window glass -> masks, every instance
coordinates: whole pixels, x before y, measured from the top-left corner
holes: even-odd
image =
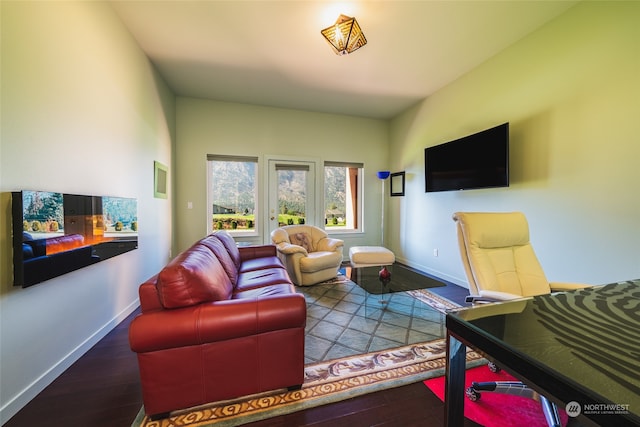
[[[277,164],[276,169],[278,184],[278,218],[279,226],[298,224],[305,224],[307,217],[307,195],[309,167],[305,165]]]
[[[330,232],[354,231],[360,230],[362,221],[361,184],[361,179],[363,167],[362,164],[335,162],[325,162],[324,175],[324,179],[325,187],[324,191],[325,221],[325,231]]]
[[[224,229],[234,234],[247,234],[256,232],[257,182],[258,165],[257,158],[249,157],[222,156],[208,155],[208,186],[209,214],[211,219],[208,232]]]

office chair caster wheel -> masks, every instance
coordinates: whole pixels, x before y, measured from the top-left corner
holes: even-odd
[[[477,391],[471,386],[464,391],[466,395],[469,400],[474,402],[480,399],[482,394]]]
[[[496,373],[500,372],[501,370],[501,368],[497,366],[497,365],[492,362],[491,362],[489,363],[488,364],[488,368],[491,372]]]

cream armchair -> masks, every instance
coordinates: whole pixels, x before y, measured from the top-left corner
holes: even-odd
[[[291,225],[275,229],[271,234],[272,242],[276,245],[278,256],[284,264],[293,282],[300,286],[307,286],[319,283],[336,277],[343,258],[343,241],[338,239],[330,238],[325,231],[317,227],[309,225]]]

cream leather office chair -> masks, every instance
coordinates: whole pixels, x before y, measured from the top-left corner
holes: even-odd
[[[317,227],[309,225],[291,225],[275,229],[271,234],[272,242],[276,245],[278,256],[283,262],[293,282],[300,286],[307,286],[319,283],[336,277],[343,258],[343,240],[330,238],[325,231]]]
[[[452,216],[456,224],[460,253],[469,284],[470,295],[466,298],[468,302],[485,302],[510,300],[562,291],[574,290],[589,286],[583,284],[552,282],[548,281],[536,256],[529,239],[529,228],[525,215],[519,212],[503,213],[457,212]],[[467,397],[476,401],[486,391],[519,395],[540,401],[549,426],[560,426],[560,421],[556,405],[519,382],[493,382],[489,383],[474,383],[467,390]],[[494,371],[500,370],[491,363],[489,368]]]
[[[583,284],[548,281],[531,245],[529,238],[529,228],[525,215],[519,212],[503,213],[491,213],[479,212],[471,213],[457,212],[452,216],[457,225],[458,242],[462,260],[469,283],[470,300],[507,300],[545,294],[557,291],[565,291],[578,289],[588,286]]]

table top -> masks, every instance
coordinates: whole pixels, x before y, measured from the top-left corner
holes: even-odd
[[[540,391],[556,398],[566,404],[573,401],[583,404],[583,411],[613,411],[635,421],[640,419],[640,279],[601,286],[596,286],[570,292],[540,296],[507,302],[486,304],[450,312],[447,316],[447,327],[454,336],[501,362],[507,362],[506,366],[528,383],[536,384]]]

